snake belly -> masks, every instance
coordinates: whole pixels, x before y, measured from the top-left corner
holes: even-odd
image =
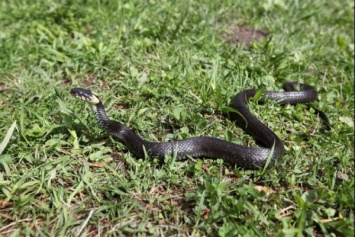
[[[73,88],[70,93],[77,98],[86,101],[90,103],[96,118],[101,127],[110,134],[126,145],[129,151],[139,158],[150,157],[157,157],[162,161],[166,155],[176,156],[176,160],[183,160],[189,157],[219,158],[233,165],[249,169],[264,167],[266,163],[273,164],[277,159],[281,159],[284,155],[284,148],[283,143],[277,135],[265,125],[251,114],[247,107],[247,102],[256,95],[257,89],[250,89],[240,92],[232,98],[229,106],[236,111],[228,112],[229,118],[255,139],[262,147],[249,147],[240,145],[220,139],[212,137],[204,136],[166,142],[151,142],[143,139],[134,131],[120,122],[112,120],[108,117],[103,104],[96,94],[89,90],[78,88]],[[308,85],[295,82],[287,82],[283,87],[285,91],[281,92],[265,91],[262,93],[269,99],[274,100],[280,104],[286,104],[309,103],[317,99],[317,93],[315,88]],[[296,91],[296,86],[299,86],[300,90]]]

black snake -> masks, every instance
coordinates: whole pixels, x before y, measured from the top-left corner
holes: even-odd
[[[284,156],[284,148],[283,143],[278,136],[265,125],[253,116],[246,106],[249,99],[255,96],[258,91],[255,89],[249,89],[241,92],[234,96],[231,101],[230,106],[234,111],[228,112],[230,118],[248,133],[253,136],[255,140],[263,146],[263,148],[242,146],[220,139],[206,136],[166,142],[150,142],[143,139],[132,130],[121,123],[108,118],[103,104],[96,94],[89,90],[78,88],[73,88],[70,93],[77,98],[88,102],[92,105],[93,111],[100,126],[110,134],[117,138],[126,145],[130,152],[137,157],[144,158],[145,156],[163,158],[167,155],[176,155],[176,160],[181,160],[185,159],[189,156],[194,157],[219,158],[237,166],[247,168],[259,168],[264,166],[268,162],[273,163]],[[268,98],[276,101],[280,104],[286,104],[309,103],[317,99],[317,93],[314,87],[304,84],[293,82],[284,83],[284,92],[280,92],[264,91],[263,94]],[[327,124],[329,124],[327,117],[322,111],[316,110]],[[299,91],[294,90],[296,86],[300,87]]]

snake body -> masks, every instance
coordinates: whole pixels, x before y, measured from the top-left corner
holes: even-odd
[[[86,101],[90,103],[96,118],[101,127],[107,132],[117,138],[127,146],[128,150],[137,157],[143,158],[147,156],[162,159],[167,155],[175,155],[177,160],[182,160],[190,157],[220,158],[230,163],[241,167],[253,169],[263,167],[269,161],[271,165],[276,160],[284,157],[284,148],[283,143],[277,135],[259,120],[255,118],[247,108],[247,104],[248,100],[256,95],[257,89],[250,89],[240,92],[231,99],[230,107],[236,111],[229,112],[229,117],[248,133],[264,147],[248,147],[229,142],[218,138],[204,136],[166,142],[152,142],[142,139],[136,132],[119,122],[110,119],[107,115],[103,104],[96,94],[92,91],[80,88],[73,88],[70,93],[77,98]],[[268,98],[276,101],[280,104],[286,104],[309,103],[317,99],[317,93],[314,87],[304,84],[293,82],[287,82],[283,87],[285,91],[281,92],[265,91],[262,93]],[[300,90],[296,91],[295,89],[298,84]]]

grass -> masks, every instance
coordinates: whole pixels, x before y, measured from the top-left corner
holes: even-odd
[[[91,1],[1,1],[0,6],[0,140],[0,235],[7,236],[261,236],[354,236],[354,107],[353,72],[354,62],[353,1],[347,1],[230,1],[217,2],[209,1]],[[138,159],[130,154],[125,147],[100,130],[88,105],[76,100],[69,93],[71,87],[80,86],[94,90],[100,95],[111,117],[133,128],[149,141],[164,141],[204,135],[218,137],[240,144],[254,146],[254,140],[221,115],[234,93],[249,88],[263,88],[269,90],[280,90],[282,83],[291,80],[303,82],[316,86],[319,91],[319,102],[313,104],[329,116],[332,126],[332,132],[324,131],[321,121],[303,105],[281,106],[271,102],[260,105],[250,102],[250,109],[283,139],[287,155],[277,165],[266,170],[251,171],[229,165],[221,160],[190,159],[181,163],[167,157],[163,165],[155,159]],[[264,40],[254,41],[247,48],[234,43],[230,37],[237,26],[261,30],[269,34]]]

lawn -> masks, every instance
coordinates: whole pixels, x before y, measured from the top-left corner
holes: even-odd
[[[0,236],[326,236],[354,236],[354,5],[353,1],[308,0],[302,1],[269,0],[255,1],[167,1],[37,0],[2,0],[0,7]],[[254,115],[266,124],[283,140],[286,152],[282,160],[267,169],[249,170],[234,166],[220,159],[206,159],[192,158],[182,162],[167,156],[163,163],[152,156],[145,159],[134,157],[125,146],[106,133],[98,126],[89,104],[75,99],[69,92],[72,87],[81,87],[95,91],[102,100],[110,117],[132,128],[148,141],[165,141],[200,136],[212,136],[247,146],[257,146],[254,140],[224,115],[230,100],[236,93],[251,88],[280,91],[285,81],[297,81],[315,86],[320,94],[312,106],[326,112],[333,128],[328,132],[315,112],[304,105],[279,105],[267,99],[263,104],[252,101],[247,105]]]

